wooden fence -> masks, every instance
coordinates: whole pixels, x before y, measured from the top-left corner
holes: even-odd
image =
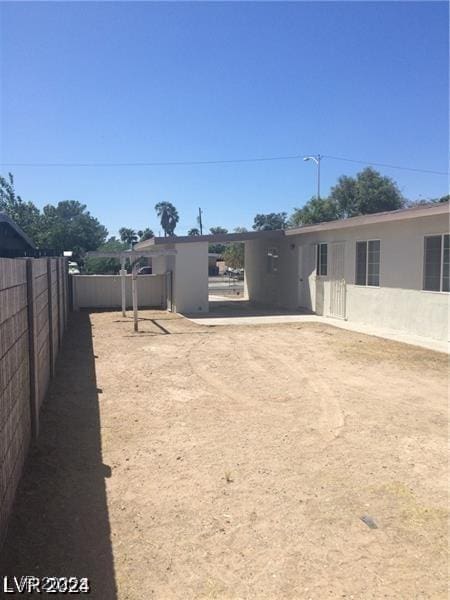
[[[50,380],[54,373],[56,359],[67,322],[68,304],[67,264],[64,258],[15,259],[0,258],[0,546],[3,540],[14,497],[21,475],[30,440],[39,434],[39,414]]]

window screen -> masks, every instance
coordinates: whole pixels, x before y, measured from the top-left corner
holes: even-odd
[[[356,269],[355,280],[357,285],[380,286],[380,240],[371,240],[369,241],[356,242]]]
[[[372,286],[379,286],[380,259],[380,240],[368,241],[368,255],[367,278],[367,285]]]
[[[425,237],[424,275],[424,289],[431,291],[440,291],[441,266],[442,244],[442,236],[437,236]],[[448,244],[448,236],[443,236],[447,238],[447,246]],[[447,262],[448,260],[448,249],[447,251]],[[447,286],[448,284],[448,277],[447,279]]]
[[[450,235],[446,234],[448,235],[444,235],[443,263],[442,291],[449,292],[450,290],[450,247],[449,249],[450,241]]]
[[[316,274],[322,276],[327,276],[327,243],[322,243],[317,245],[317,259]]]
[[[366,285],[367,263],[367,242],[356,242],[356,285]]]

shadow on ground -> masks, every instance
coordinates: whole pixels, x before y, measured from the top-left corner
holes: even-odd
[[[92,592],[88,596],[100,600],[113,600],[117,598],[105,485],[105,478],[110,477],[110,468],[102,463],[99,406],[102,391],[97,389],[90,319],[88,313],[73,313],[58,360],[56,377],[51,384],[46,402],[43,407],[39,439],[30,452],[23,477],[19,487],[6,541],[0,559],[0,575],[20,576],[24,575],[89,577]]]
[[[274,307],[269,305],[257,304],[247,300],[238,299],[230,300],[216,300],[210,297],[209,306],[209,312],[204,314],[198,313],[184,315],[189,317],[191,316],[197,319],[206,318],[204,319],[220,317],[222,318],[264,316],[287,315],[292,315],[313,314],[306,309],[302,309],[292,310]]]

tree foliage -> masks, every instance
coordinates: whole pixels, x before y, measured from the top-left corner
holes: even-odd
[[[330,221],[339,218],[336,203],[328,198],[319,199],[316,197],[312,197],[301,209],[295,208],[289,222],[290,226],[295,227],[302,225]]]
[[[397,185],[391,178],[382,175],[372,167],[368,167],[357,174],[355,178],[344,176],[340,177],[336,186],[332,187],[329,199],[337,204],[339,217],[344,218],[373,213],[395,210],[403,207],[405,201]]]
[[[244,247],[244,243],[233,243],[228,245],[223,253],[223,257],[224,261],[228,267],[235,269],[239,269],[244,268],[244,254],[245,250]]]
[[[367,167],[355,176],[357,177],[341,176],[336,184],[331,190],[329,197],[320,199],[313,198],[300,209],[296,209],[290,219],[290,224],[295,226],[352,217],[360,215],[395,210],[401,208],[405,205],[405,201],[396,183],[390,178],[382,175],[371,167]]]
[[[46,205],[43,209],[40,221],[40,233],[38,237],[38,244],[43,247],[55,249],[58,253],[64,250],[72,250],[75,256],[79,256],[86,251],[95,250],[105,242],[108,230],[94,217],[86,209],[86,205],[74,200],[60,201],[56,206]]]
[[[179,216],[177,210],[173,204],[169,202],[160,202],[155,205],[155,208],[157,215],[160,219],[161,226],[164,232],[164,236],[173,236],[177,224],[179,220]]]
[[[0,211],[5,213],[33,240],[36,245],[39,245],[39,240],[41,232],[41,215],[39,209],[31,202],[24,202],[20,196],[16,194],[13,175],[9,173],[7,178],[0,176]]]
[[[154,237],[154,232],[150,228],[146,228],[143,230],[136,231],[140,242],[150,239]]]
[[[85,261],[85,268],[87,273],[94,274],[117,274],[120,270],[120,261],[115,258],[87,258]],[[103,244],[98,249],[99,251],[110,252],[118,252],[128,250],[128,244],[112,236]]]
[[[6,212],[17,225],[32,238],[37,247],[51,249],[58,253],[71,249],[74,253],[74,257],[78,257],[86,251],[95,250],[105,241],[108,232],[104,226],[86,210],[86,205],[73,200],[60,201],[56,206],[48,204],[43,208],[42,212],[31,202],[24,202],[20,196],[16,194],[13,175],[9,173],[8,178],[0,177],[0,211]]]
[[[134,229],[123,227],[119,229],[120,240],[126,244],[128,248],[132,248],[133,244],[137,242],[138,240],[138,235]]]
[[[188,232],[188,236],[199,236],[200,234],[200,232],[198,228],[191,228]]]
[[[221,243],[217,243],[215,244],[209,244],[209,252],[211,253],[218,254],[222,255],[226,249],[226,245]],[[213,235],[223,234],[227,234],[228,232],[229,231],[225,228],[220,226],[214,226],[216,227],[211,227],[209,231]]]
[[[287,213],[283,212],[278,212],[280,213],[257,214],[254,219],[253,229],[258,231],[265,230],[270,230],[285,229],[287,226]]]

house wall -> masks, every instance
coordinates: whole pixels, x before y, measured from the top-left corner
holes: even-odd
[[[288,236],[278,243],[280,250],[279,268],[277,273],[269,275],[265,272],[267,241],[256,240],[246,243],[246,276],[250,299],[257,302],[268,303],[291,309],[302,307],[321,315],[330,316],[330,277],[316,277],[316,243],[345,242],[345,255],[344,278],[346,282],[346,320],[377,327],[402,331],[411,334],[445,341],[448,337],[449,309],[449,294],[445,293],[424,291],[423,286],[424,235],[449,233],[449,220],[447,215],[432,215],[403,221],[391,222]],[[380,287],[355,285],[356,241],[380,239]],[[301,277],[303,277],[302,291],[300,300],[299,287]],[[328,268],[330,268],[330,247],[328,247]]]
[[[175,248],[178,253],[174,256],[169,256],[167,263],[169,269],[173,271],[173,302],[175,311],[181,313],[201,313],[208,312],[208,242],[199,242],[197,243],[175,244]]]
[[[297,274],[296,252],[291,247],[291,243],[284,238],[267,239],[256,239],[245,242],[245,273],[244,286],[246,297],[252,302],[291,308],[297,308],[297,298],[293,291],[296,286]],[[269,248],[277,248],[279,255],[276,272],[268,272],[267,253]]]

